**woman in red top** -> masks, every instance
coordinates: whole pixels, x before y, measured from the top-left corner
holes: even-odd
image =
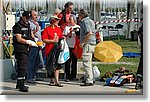
[[[45,50],[45,54],[47,58],[49,54],[54,46],[54,43],[56,43],[60,40],[59,39],[63,37],[62,31],[61,31],[60,27],[57,26],[60,19],[61,18],[59,18],[56,16],[51,16],[50,19],[50,23],[51,25],[45,28],[42,34],[42,39],[45,44],[46,42]],[[59,81],[59,68],[56,68],[56,69],[53,74],[53,75],[50,75],[51,81],[50,80],[50,85],[55,85],[61,87],[62,87],[64,86],[60,84]],[[54,77],[55,75],[55,83],[54,81]]]
[[[71,13],[72,15],[73,9],[73,2],[68,1],[65,5],[64,7],[66,8],[63,10],[62,11],[58,16],[60,19],[61,17],[59,24],[60,27],[63,33],[65,27],[68,26],[68,25],[70,21],[69,20]]]

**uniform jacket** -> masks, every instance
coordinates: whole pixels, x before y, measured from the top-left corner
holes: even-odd
[[[17,53],[21,52],[28,53],[29,51],[29,45],[28,44],[24,44],[17,41],[16,36],[16,34],[20,34],[23,36],[21,37],[27,40],[33,40],[31,36],[31,34],[30,25],[25,23],[25,21],[24,23],[22,19],[20,19],[13,27],[13,38],[14,52]]]

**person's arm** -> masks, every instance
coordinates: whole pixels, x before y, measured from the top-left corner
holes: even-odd
[[[22,35],[21,32],[22,34],[21,28],[17,25],[19,24],[15,24],[13,27],[13,33],[16,38],[16,40],[20,43],[26,44],[26,41],[23,37],[22,39]]]
[[[69,31],[67,26],[66,26],[63,32],[63,34],[66,38],[71,36],[72,35],[72,31]]]
[[[46,43],[54,43],[54,40],[44,39],[43,42]]]
[[[16,38],[18,42],[25,44],[27,44],[25,39],[21,37],[23,36],[20,34],[16,34]]]
[[[72,31],[71,31],[66,35],[65,36],[66,38],[69,37],[73,36],[72,35]]]
[[[31,36],[34,40],[35,39],[35,35],[33,31],[31,31]]]
[[[25,40],[24,37],[23,39],[21,34],[16,34],[16,38],[18,42],[25,44],[29,44],[28,45],[37,47],[37,44],[33,41],[29,40]]]
[[[28,44],[28,45],[37,47],[37,44],[34,42],[30,40],[25,40],[27,39],[22,38],[22,34],[21,29],[18,25],[14,25],[16,26],[13,26],[13,31],[15,38],[16,36],[17,41],[23,44]]]
[[[80,41],[82,42],[80,45],[80,47],[83,47],[85,43],[89,40],[90,37],[94,34],[90,25],[91,25],[90,22],[84,22],[83,27],[84,25],[84,31],[86,34],[86,35],[83,40],[84,41]]]
[[[94,33],[91,31],[89,31],[87,35],[86,35],[84,39],[80,45],[81,49],[84,45],[89,39],[92,35]]]
[[[43,39],[43,42],[46,43],[54,43],[59,41],[59,39],[57,35],[56,36],[55,34],[54,39],[51,40],[47,39]]]

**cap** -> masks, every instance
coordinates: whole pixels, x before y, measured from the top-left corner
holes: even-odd
[[[30,18],[30,12],[26,11],[24,11],[22,15],[23,16],[27,17],[25,18]]]
[[[60,20],[60,18],[56,16],[52,15],[54,16],[50,16],[50,21],[54,19]]]

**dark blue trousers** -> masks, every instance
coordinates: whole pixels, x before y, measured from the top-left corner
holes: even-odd
[[[27,75],[27,80],[34,80],[32,79],[37,77],[37,71],[39,67],[40,63],[40,58],[39,53],[40,49],[37,47],[31,47],[28,58],[28,62]]]

